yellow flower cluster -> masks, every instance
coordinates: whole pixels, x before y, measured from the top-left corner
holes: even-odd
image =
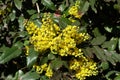
[[[51,76],[52,78],[53,73],[52,68],[51,70],[50,65],[47,65],[46,63],[40,66],[36,65],[33,66],[33,67],[36,71],[37,73],[42,74],[44,71],[45,73],[45,75],[50,78]]]
[[[85,57],[83,55],[78,59],[72,59],[70,62],[70,69],[75,71],[75,77],[80,80],[85,80],[87,76],[88,77],[93,75],[97,75],[98,73],[97,68],[97,64],[91,60],[89,60]]]
[[[91,60],[88,60],[83,54],[82,50],[76,46],[89,39],[89,35],[85,33],[80,33],[78,32],[79,28],[77,26],[67,25],[65,29],[61,30],[58,25],[53,22],[49,15],[45,14],[42,20],[42,25],[40,27],[36,26],[33,22],[29,21],[26,27],[26,29],[31,36],[30,39],[30,43],[33,44],[36,51],[43,52],[47,50],[50,50],[53,54],[57,54],[61,56],[72,56],[78,59],[74,59],[70,61],[70,69],[75,71],[76,73],[75,75],[77,79],[83,80],[87,77],[86,76],[96,75],[97,74],[97,70],[96,63]],[[37,72],[41,74],[41,73],[45,72],[45,75],[49,77],[51,77],[53,74],[53,72],[49,65],[45,64],[44,64],[40,66],[36,65],[33,66]]]
[[[40,30],[37,30],[40,28],[37,28],[37,27],[33,22],[29,21],[26,26],[26,29],[29,35],[30,34],[31,35],[36,33]],[[28,26],[29,26],[29,27],[28,28]]]
[[[88,34],[82,33],[78,33],[78,27],[77,26],[73,26],[69,25],[63,30],[62,31],[58,36],[53,39],[51,43],[51,47],[50,48],[53,53],[57,53],[62,56],[66,56],[71,55],[77,57],[81,55],[82,54],[82,50],[77,48],[76,45],[80,44],[81,42],[85,41],[89,38]]]
[[[53,39],[58,33],[59,29],[60,30],[58,26],[54,23],[52,21],[50,18],[43,18],[42,21],[43,23],[40,28],[36,26],[33,22],[28,22],[27,26],[26,27],[26,31],[27,29],[28,33],[32,35],[32,37],[30,39],[31,44],[33,44],[36,51],[38,51],[42,52],[48,49],[49,47],[50,49],[50,43]]]
[[[27,26],[26,27],[26,31],[27,29],[28,33],[32,35],[30,38],[31,45],[32,44],[33,44],[36,51],[42,52],[48,49],[50,49],[54,54],[58,54],[62,56],[66,56],[71,55],[76,57],[81,55],[82,54],[82,50],[77,48],[76,45],[80,44],[80,43],[85,41],[89,38],[88,34],[84,33],[79,33],[78,30],[79,28],[76,26],[72,26],[70,25],[66,26],[66,28],[62,30],[60,30],[59,26],[53,22],[50,18],[51,17],[46,16],[48,17],[44,17],[42,20],[42,23],[44,23],[40,26],[42,27],[38,27],[32,22],[28,22]]]
[[[82,15],[81,13],[80,15],[79,9],[80,1],[77,0],[75,4],[76,5],[71,6],[68,12],[69,14],[74,16],[75,18],[79,18],[80,19]]]

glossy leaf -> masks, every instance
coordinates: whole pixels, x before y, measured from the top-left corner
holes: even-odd
[[[59,22],[60,28],[64,29],[67,25],[71,24],[71,20],[70,22],[69,19],[62,17],[59,19]]]
[[[95,37],[102,36],[98,28],[96,28],[91,32],[93,32]]]
[[[47,76],[40,76],[40,80],[49,80]]]
[[[35,19],[37,20],[33,21],[39,28],[42,24],[39,19]]]
[[[16,11],[14,9],[11,14],[10,12],[9,18],[10,16],[11,21],[14,21],[16,17]]]
[[[27,66],[30,67],[36,62],[38,56],[38,52],[35,51],[34,48],[29,48],[29,53],[27,57]]]
[[[118,76],[113,79],[115,80],[120,80],[120,75],[118,75]]]
[[[82,9],[83,14],[84,13],[88,10],[89,6],[89,2],[87,1],[86,1]]]
[[[55,54],[54,56],[51,52],[49,55],[48,53],[48,59],[51,60],[55,59]]]
[[[52,69],[58,70],[61,66],[62,68],[63,63],[64,62],[57,58],[51,62],[51,65]]]
[[[106,36],[99,36],[95,38],[91,41],[92,46],[93,45],[100,45],[106,40]]]
[[[64,11],[66,7],[65,4],[61,4],[59,7],[59,10],[63,12]]]
[[[14,0],[14,3],[17,8],[17,9],[21,10],[22,6],[22,1],[20,0]]]
[[[27,11],[29,15],[34,15],[32,14],[36,13],[36,10],[32,10],[34,9],[30,10],[27,10]]]
[[[21,53],[21,48],[20,50],[17,46],[13,46],[10,48],[5,49],[5,50],[0,57],[0,63],[3,64],[9,61],[14,58],[18,57]]]
[[[24,75],[23,71],[20,70],[16,72],[14,77],[13,80],[19,80],[19,78],[23,75]]]
[[[110,76],[116,73],[120,73],[118,71],[112,70],[113,71],[109,71],[105,76],[107,80],[111,80]]]
[[[25,31],[19,31],[18,33],[20,38],[21,36],[23,38],[27,36],[29,34]]]
[[[21,80],[36,80],[41,76],[35,72],[30,71],[20,77]]]
[[[24,31],[24,27],[25,29],[24,24],[24,20],[25,20],[23,16],[20,16],[18,20],[19,25],[19,29],[20,31]]]
[[[20,50],[23,46],[23,43],[19,41],[15,43],[14,42],[14,46],[18,47]]]
[[[50,0],[42,0],[41,3],[46,7],[52,10],[55,10],[56,9],[54,3]]]
[[[93,48],[95,52],[95,54],[97,57],[99,59],[103,61],[106,61],[106,57],[103,50],[97,46],[94,46]]]
[[[96,0],[89,0],[90,2],[91,7],[94,12],[97,13],[97,11],[95,7],[95,4]]]
[[[108,50],[114,50],[117,46],[118,39],[116,38],[112,38],[110,42],[111,42],[111,44],[108,48]]]
[[[88,47],[87,48],[83,50],[85,55],[86,56],[90,58],[93,58],[94,57],[93,53],[93,49]]]
[[[108,50],[112,51],[113,49],[114,51],[117,46],[118,39],[117,38],[113,38],[109,41],[107,41],[103,43],[102,47],[104,48],[108,48]]]
[[[78,21],[76,21],[71,24],[72,25],[79,26],[80,24],[80,22]]]
[[[43,56],[40,61],[40,64],[43,64],[48,62],[48,57],[44,56]]]
[[[119,54],[114,51],[109,51],[110,55],[111,53],[111,58],[113,58],[116,62],[120,62],[120,54]]]
[[[111,28],[107,26],[104,27],[106,31],[111,32],[112,32],[113,28]]]
[[[114,65],[116,65],[116,63],[114,59],[112,57],[111,53],[108,52],[110,51],[104,50],[106,57],[107,60]]]
[[[39,18],[39,16],[36,12],[36,14],[34,14],[29,18],[33,20]]]
[[[119,37],[118,44],[118,48],[120,52],[120,39]]]

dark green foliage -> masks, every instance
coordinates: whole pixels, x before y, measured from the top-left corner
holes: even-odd
[[[120,62],[120,0],[80,0],[81,2],[80,9],[80,13],[84,14],[81,19],[76,21],[73,24],[69,19],[62,16],[61,15],[65,14],[68,18],[69,17],[68,10],[71,5],[76,1],[72,0],[0,0],[0,74],[1,78],[0,79],[13,80],[29,80],[27,79],[35,80],[39,79],[41,80],[45,80],[49,79],[45,76],[38,75],[32,68],[33,64],[36,62],[39,55],[38,52],[34,51],[34,50],[31,45],[30,48],[30,55],[28,56],[25,55],[25,46],[29,46],[29,36],[25,29],[25,26],[27,22],[27,20],[31,20],[34,21],[39,27],[42,23],[41,22],[41,16],[42,18],[44,12],[51,12],[53,16],[52,17],[55,22],[64,30],[65,26],[70,24],[80,26],[81,30],[79,31],[89,33],[90,37],[91,37],[86,46],[82,49],[86,57],[93,59],[98,63],[99,70],[102,75],[98,74],[100,75],[97,76],[103,78],[104,77],[108,80],[120,80],[120,70],[117,66]],[[63,65],[66,72],[67,70],[68,65],[67,63],[51,53],[46,55],[42,54],[44,56],[40,57],[40,64],[43,64],[47,62],[51,61],[52,65],[50,66],[56,71],[57,71],[55,75],[51,78],[55,80],[57,80],[57,79],[68,80],[71,78],[72,80],[77,80],[73,78],[72,78],[70,73],[62,72],[60,70]],[[12,68],[13,64],[16,69],[10,72],[7,72]],[[55,14],[59,15],[60,17],[56,17]],[[91,78],[87,78],[87,80],[91,80]],[[56,79],[56,76],[59,77]]]

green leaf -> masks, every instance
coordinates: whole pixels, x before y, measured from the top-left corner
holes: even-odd
[[[109,51],[105,50],[104,50],[106,58],[106,59],[114,65],[116,65],[116,63],[114,59],[113,60],[112,55]]]
[[[20,50],[23,46],[23,43],[19,41],[15,43],[14,42],[14,46],[18,47]]]
[[[108,50],[115,50],[115,49],[117,46],[118,38],[112,38],[110,41],[111,44],[108,48]]]
[[[66,7],[65,4],[61,4],[59,7],[59,9],[62,13],[64,11]]]
[[[40,61],[40,63],[41,65],[48,62],[48,57],[43,56]]]
[[[112,32],[113,28],[111,26],[111,28],[107,26],[104,27],[106,31],[111,32]]]
[[[68,25],[71,24],[71,20],[70,22],[68,18],[61,17],[59,21],[60,28],[63,29]]]
[[[16,11],[14,9],[11,14],[10,12],[9,18],[10,16],[11,21],[14,21],[16,17]]]
[[[37,19],[33,21],[39,28],[42,24],[39,19]]]
[[[40,76],[40,80],[49,80],[49,78],[48,77],[44,75],[45,76]]]
[[[111,42],[110,41],[106,41],[101,45],[103,49],[104,48],[108,48],[111,44]]]
[[[90,2],[86,1],[82,9],[82,12],[85,13],[89,8],[89,3]]]
[[[118,44],[118,48],[120,52],[120,39],[119,37]]]
[[[101,63],[102,70],[105,70],[109,68],[109,63],[106,61],[105,61]]]
[[[76,21],[71,24],[72,25],[79,26],[80,25],[80,21]]]
[[[29,40],[25,40],[24,42],[24,46],[26,46],[30,44],[30,41]]]
[[[61,67],[62,67],[63,63],[63,61],[62,61],[58,58],[57,58],[51,62],[51,68],[57,70]]]
[[[52,10],[55,10],[56,9],[54,3],[50,0],[42,0],[41,3],[48,8]]]
[[[39,14],[35,13],[37,14],[34,14],[29,18],[33,20],[34,19],[35,19],[39,18]]]
[[[28,32],[24,31],[20,31],[18,32],[19,36],[19,37],[23,37],[23,38],[28,35]]]
[[[97,11],[94,5],[95,5],[96,0],[89,0],[92,10],[96,13],[97,13]]]
[[[91,41],[92,46],[93,45],[100,45],[106,40],[106,36],[99,36],[95,38]]]
[[[20,0],[14,0],[14,3],[17,8],[17,9],[21,10],[22,6],[22,1]]]
[[[24,74],[23,71],[20,70],[16,72],[14,77],[13,80],[19,80],[20,76],[22,76]]]
[[[49,55],[48,53],[48,59],[51,60],[55,59],[55,54],[54,56],[51,52]]]
[[[29,15],[34,15],[32,14],[36,13],[36,10],[32,10],[34,9],[30,10],[27,10],[27,11]]]
[[[120,62],[120,54],[119,54],[114,51],[109,51],[110,55],[111,53],[111,58],[113,58],[116,62]]]
[[[6,51],[8,49],[10,49],[4,45],[1,47],[0,48],[0,53],[2,53]]]
[[[22,31],[24,31],[24,27],[25,29],[24,24],[24,20],[25,20],[23,16],[20,16],[18,19],[19,26],[19,30]]]
[[[112,75],[116,73],[120,73],[118,71],[112,70],[113,71],[109,71],[105,76],[107,80],[113,80],[109,77]]]
[[[101,61],[106,61],[106,57],[104,53],[104,50],[97,46],[93,46],[93,48],[95,52],[94,52],[98,59],[103,60]]]
[[[39,79],[40,76],[38,76],[40,75],[35,72],[30,71],[20,77],[21,80],[35,80]]]
[[[120,75],[118,75],[118,76],[113,79],[115,80],[120,80]]]
[[[113,8],[114,6],[114,9],[119,10],[120,10],[120,4],[114,4]]]
[[[85,56],[90,57],[88,58],[93,58],[94,57],[93,53],[93,49],[88,47],[85,49],[83,49]]]
[[[38,56],[38,52],[35,51],[34,48],[29,48],[29,53],[27,57],[27,66],[30,67],[36,62]]]
[[[102,47],[104,48],[108,48],[108,50],[112,51],[116,49],[118,41],[118,38],[113,38],[109,41],[107,41],[103,43]]]
[[[95,37],[102,36],[98,28],[96,28],[91,32],[93,32]]]
[[[32,0],[32,3],[34,4],[39,0]]]
[[[3,64],[9,61],[14,58],[18,57],[21,53],[21,51],[17,46],[13,46],[10,48],[5,49],[5,50],[0,57],[0,63]]]

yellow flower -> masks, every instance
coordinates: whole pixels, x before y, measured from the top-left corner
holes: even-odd
[[[78,0],[75,2],[75,6],[79,6],[80,4],[80,0]]]
[[[46,62],[45,64],[38,66],[40,65],[33,65],[33,67],[36,71],[37,73],[42,74],[44,70],[46,76],[50,78],[51,76],[52,78],[53,73],[52,69],[51,69],[49,64],[48,66]]]
[[[75,2],[75,5],[71,6],[68,12],[68,13],[76,18],[80,19],[82,17],[83,13],[80,13],[79,6],[80,8],[79,4],[80,6],[80,1],[78,0]]]
[[[57,27],[57,24],[53,23],[53,22],[48,16],[47,18],[48,14],[47,16],[46,13],[44,17],[46,17],[42,19],[42,23],[43,23],[40,28],[36,26],[33,22],[28,22],[27,27],[26,25],[26,29],[30,35],[32,35],[30,38],[30,43],[33,44],[36,51],[42,52],[48,49],[49,49],[51,44],[50,44],[53,38],[57,35],[58,35],[60,29],[58,25]]]
[[[79,18],[80,19],[82,15],[79,13],[79,10],[77,6],[71,6],[68,12],[69,14],[74,16],[75,18]]]
[[[35,30],[36,32],[37,27],[33,22],[29,21],[26,26],[26,29],[30,35],[33,34],[34,34]]]
[[[75,76],[76,78],[81,80],[85,80],[87,76],[97,75],[98,73],[97,68],[97,64],[91,60],[89,58],[89,60],[84,56],[83,55],[78,59],[72,59],[70,62],[70,69],[75,71]]]
[[[41,74],[43,71],[44,70],[40,67],[42,66],[34,65],[33,66],[33,67],[36,71],[37,73]]]
[[[82,50],[77,48],[77,44],[78,45],[82,42],[86,41],[89,37],[87,34],[83,33],[79,33],[78,30],[79,28],[77,26],[67,25],[65,29],[61,30],[60,29],[58,25],[54,23],[50,17],[50,15],[45,13],[45,15],[42,20],[42,24],[41,27],[37,27],[33,22],[28,22],[27,27],[26,25],[26,30],[27,30],[30,35],[31,33],[30,42],[30,43],[34,45],[34,49],[37,51],[41,52],[41,53],[45,51],[45,50],[49,50],[50,49],[52,53],[57,54],[59,54],[61,56],[69,56],[80,57],[82,53]]]
[[[26,46],[25,45],[26,51],[25,55],[27,55],[28,57],[29,53],[29,48],[30,47]]]
[[[47,68],[45,75],[50,78],[51,76],[52,78],[53,72],[51,68],[50,69],[50,64]]]
[[[72,22],[73,22],[77,21],[71,17],[67,18]]]

